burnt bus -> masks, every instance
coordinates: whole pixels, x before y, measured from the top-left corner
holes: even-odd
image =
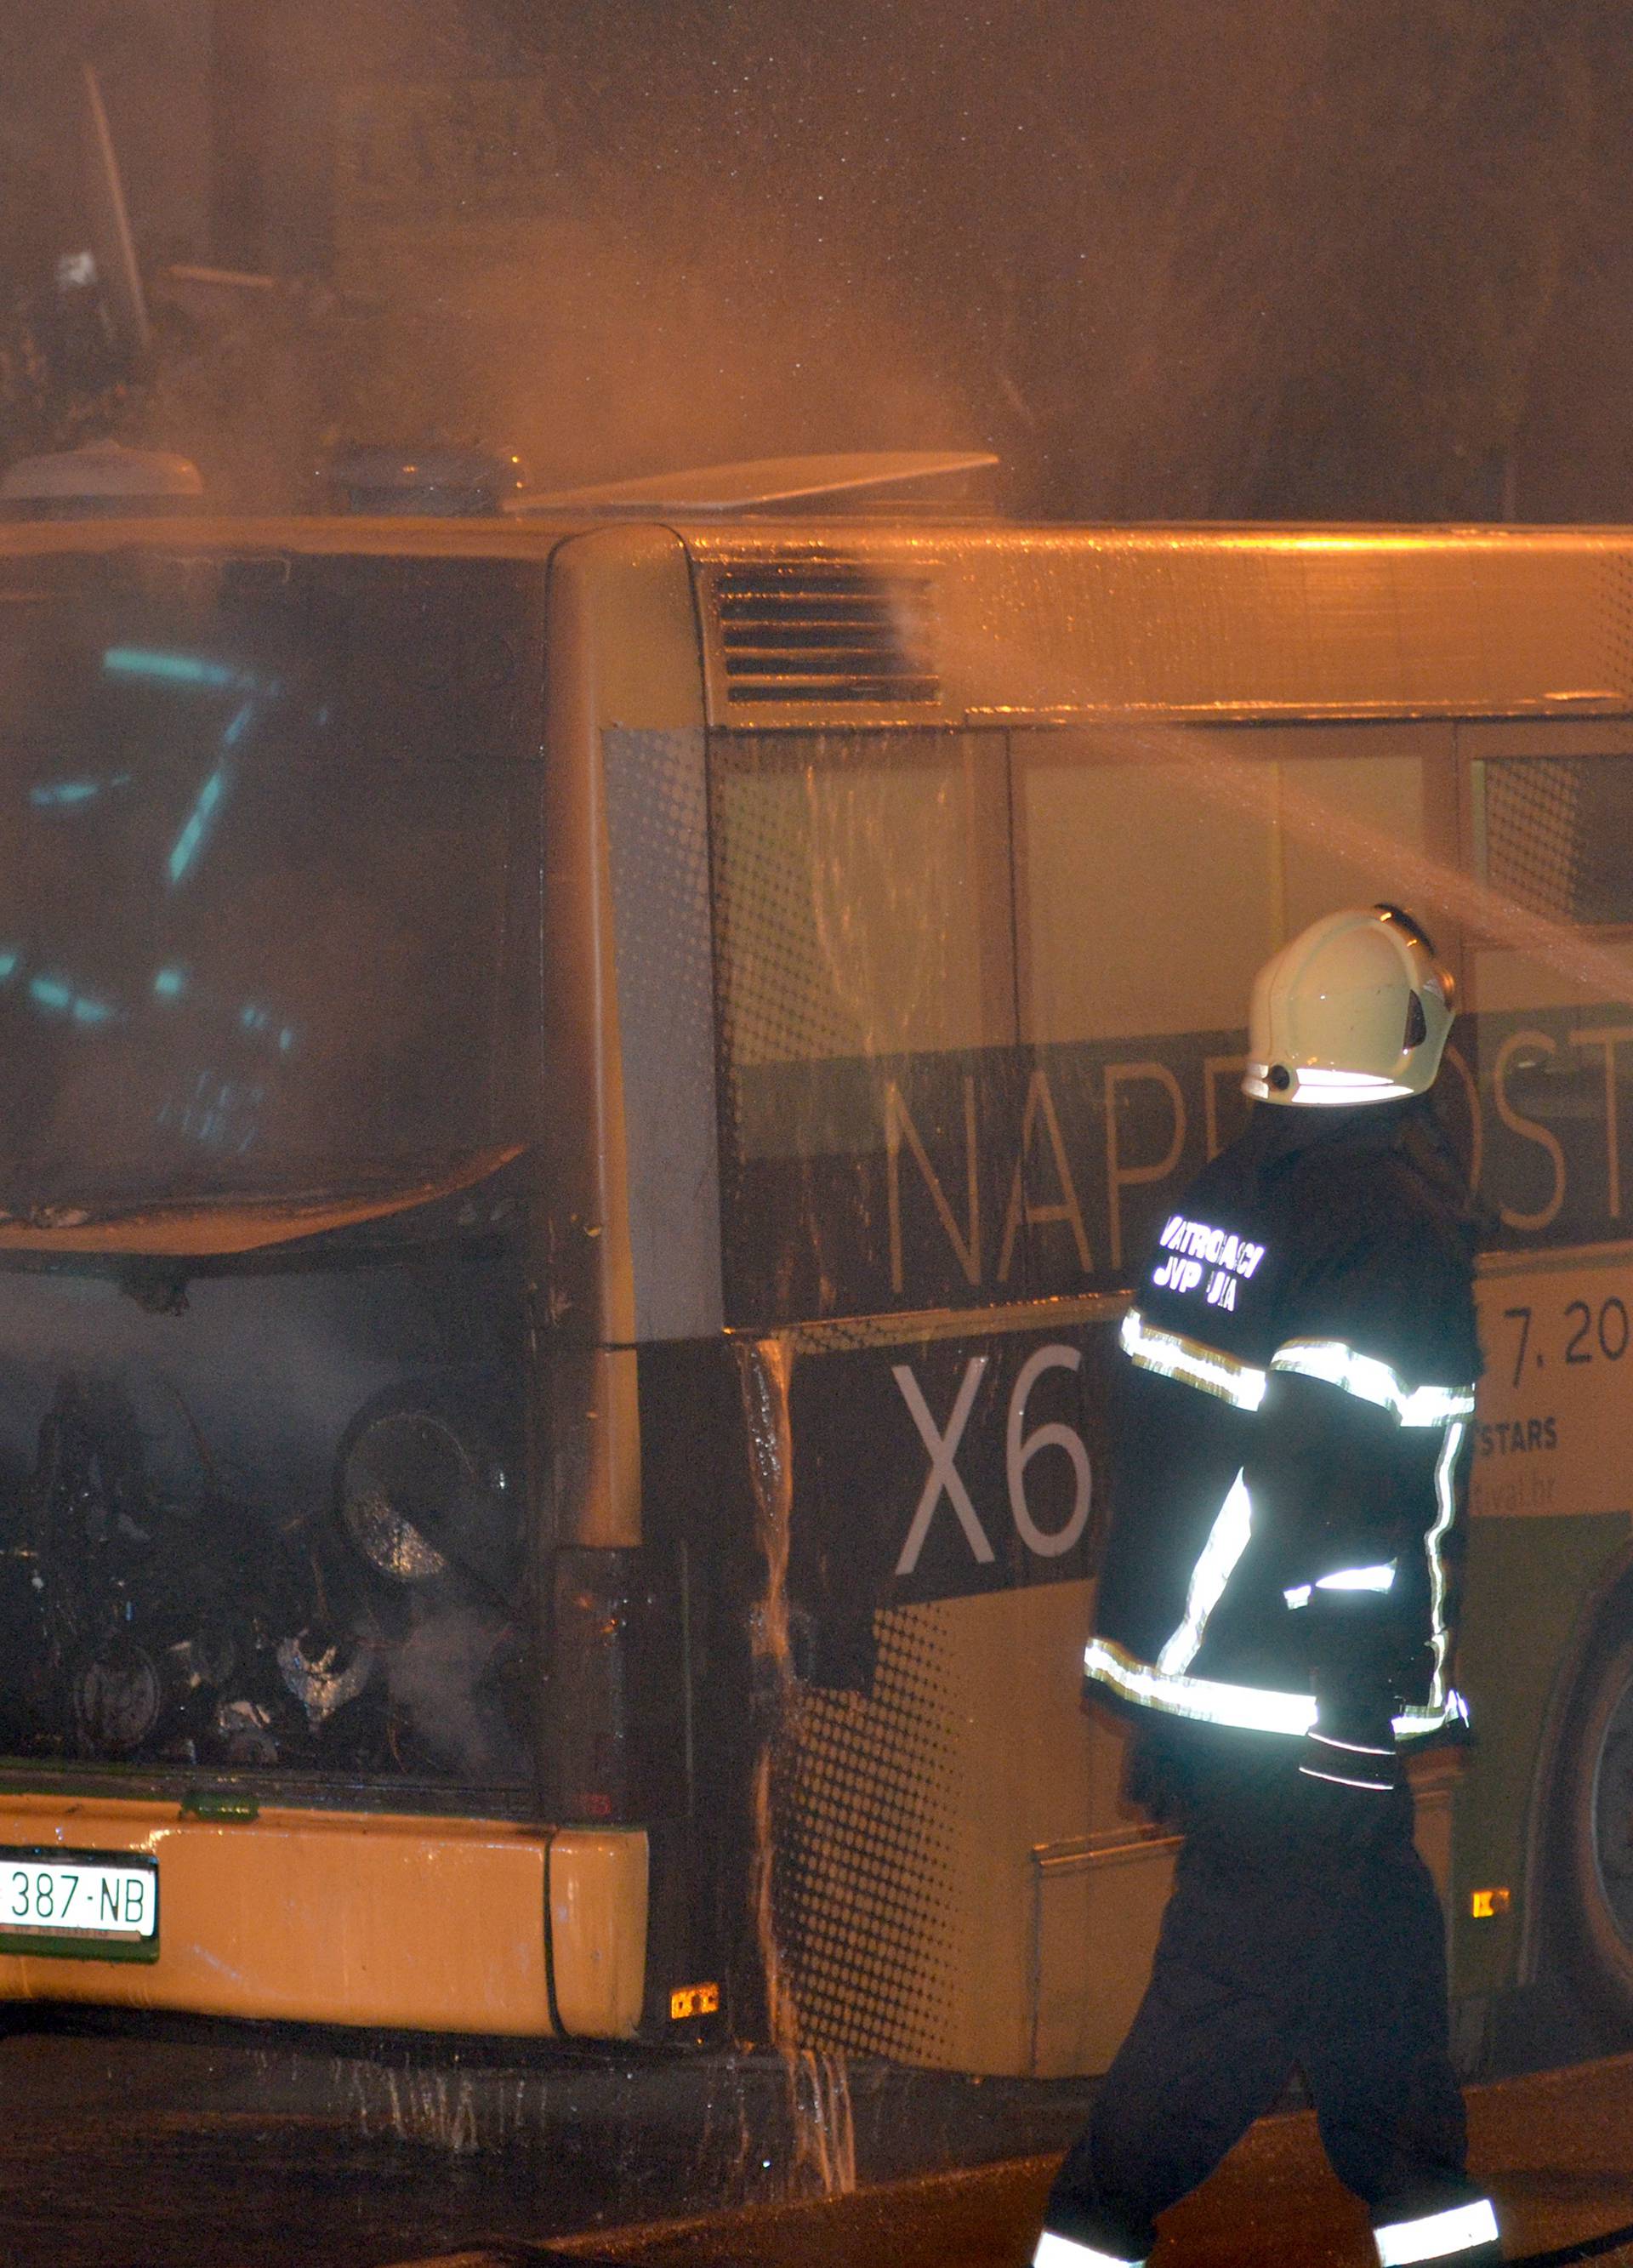
[[[1124,1806],[1117,1728],[1079,1708],[1080,1665],[1107,1490],[1106,1398],[1131,1272],[1185,1181],[1239,1123],[1244,1003],[1256,964],[1320,912],[1382,897],[1418,910],[1463,986],[1445,1094],[1492,1217],[1463,1663],[1483,1745],[1421,1766],[1422,1837],[1448,1900],[1465,2061],[1563,1964],[1615,2009],[1633,2006],[1633,1907],[1617,1865],[1633,1680],[1621,1105],[1633,1030],[1633,536],[1584,532],[1025,528],[987,520],[783,510],[751,482],[733,502],[656,487],[479,518],[102,518],[5,526],[0,626],[0,1994],[335,2022],[612,2039],[736,2036],[995,2074],[1103,2069],[1142,1990],[1173,1849]]]

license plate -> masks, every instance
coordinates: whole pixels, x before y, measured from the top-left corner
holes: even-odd
[[[157,1860],[106,1852],[74,1852],[57,1850],[0,1852],[0,1952],[146,1960],[158,1958],[158,1877]]]

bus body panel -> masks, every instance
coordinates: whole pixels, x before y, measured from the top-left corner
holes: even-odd
[[[1027,1332],[1037,1311],[991,1303],[1123,1275],[1184,1182],[1236,1121],[1247,977],[1276,934],[1254,943],[1266,825],[1287,866],[1267,917],[1291,930],[1329,903],[1412,887],[1465,847],[1467,816],[1450,724],[1385,718],[1401,690],[1347,632],[1340,578],[1308,590],[1332,643],[1311,642],[1298,702],[1306,716],[1325,689],[1374,722],[1063,732],[885,733],[864,708],[848,735],[790,680],[772,707],[739,671],[725,631],[765,593],[724,578],[708,593],[719,615],[711,769],[723,1081],[724,1262],[728,1321],[793,1370],[788,1442],[793,1600],[816,1665],[787,1709],[783,1915],[803,2024],[814,2044],[871,2047],[981,2070],[1103,2068],[1137,1999],[1168,1853],[1118,1807],[1114,1741],[1090,1796],[1074,1782],[1076,1744],[1039,1696],[1075,1681],[1086,1608],[1056,1659],[982,1644],[1028,1580],[1002,1559],[1030,1431],[1058,1410],[992,1412],[994,1322]],[[1614,1221],[1623,1032],[1556,1003],[1543,1016],[1511,992],[1460,1024],[1446,1082],[1452,1120],[1482,1165],[1509,1264],[1538,1229],[1599,1235]],[[1536,1648],[1519,1675],[1483,1655],[1509,1689],[1470,1772],[1455,1755],[1417,1763],[1420,1845],[1472,1951],[1457,1989],[1471,2000],[1512,1983],[1537,1742],[1518,1736],[1526,1709],[1540,1722],[1580,1609],[1605,1561],[1600,1550],[1547,1597]],[[975,1665],[986,1713],[1010,1729],[999,1779],[969,1731],[976,1717],[953,1670],[942,1724],[960,1759],[931,1829],[933,1770],[916,1770],[917,1806],[834,1764],[830,1726],[856,1725],[897,1634],[956,1619],[958,1665]],[[1123,763],[1127,810],[1197,853],[1166,860],[1121,832],[1110,797],[1085,805],[1077,825],[1016,840],[1009,904],[962,845],[1046,812],[1029,782]],[[888,1847],[904,1879],[922,1866],[945,1877],[913,1931],[923,1967],[903,1958],[879,1896],[871,1939],[850,1844]],[[1062,1814],[1033,1827],[1037,1900],[1012,1903],[1019,1843],[981,1830],[1033,1776],[1032,1727],[1063,1791]],[[1093,984],[1098,895],[1120,865],[1133,878],[1107,892],[1125,1000],[1105,1027],[1085,1020],[1051,960],[1079,924],[1076,983]],[[1211,652],[1222,697],[1259,714],[1276,704],[1230,675],[1269,635],[1241,562],[1239,611]],[[1385,617],[1424,565],[1407,544],[1392,558],[1357,541],[1349,593]],[[827,1416],[799,1383],[819,1345],[878,1348],[879,1384],[853,1378]],[[925,1535],[964,1558],[960,1602],[921,1616],[907,1607]],[[1625,727],[1538,720],[1500,729],[1526,754],[1618,748]],[[1487,1380],[1475,1506],[1486,1521],[1517,1508],[1489,1476],[1515,1421]],[[1534,1073],[1585,1053],[1600,1115],[1560,1126]],[[1523,571],[1452,602],[1423,647],[1474,614],[1501,645]],[[1614,1395],[1579,1446],[1612,1498],[1625,1462]],[[898,796],[857,825],[862,764],[927,789]],[[935,1306],[936,1378],[915,1367],[912,1319],[888,1309]],[[1098,1376],[1077,1416],[1087,1467],[1102,1481]],[[1471,1913],[1472,1867],[1512,1885],[1490,1922]],[[872,1656],[859,1701],[842,1668],[871,1613]],[[1453,889],[1451,922],[1428,909],[1460,962],[1471,907]],[[978,938],[1016,936],[1016,962],[990,983]],[[965,1918],[1000,1909],[975,1966],[963,1955]],[[798,584],[810,561],[791,563],[788,587],[813,615],[837,586]],[[938,895],[914,875],[965,857],[960,888]],[[801,1602],[801,1558],[827,1557],[827,1587]],[[1022,1622],[1053,1630],[1061,1594],[1019,1608]],[[916,960],[923,971],[911,1024],[893,1005]],[[1049,932],[1027,908],[1042,885],[1059,889]],[[850,1942],[823,1904],[848,1880]],[[894,1978],[882,2011],[865,1989],[870,1967]],[[922,1460],[910,1483],[897,1472],[901,1434]],[[1210,585],[1199,560],[1186,593],[1205,610]],[[1487,1292],[1485,1337],[1512,1326]],[[1076,1317],[1060,1335],[1079,1354],[1091,1344]],[[1199,989],[1217,1008],[1200,1020],[1185,1001]],[[1571,1198],[1546,1197],[1554,1160]],[[1453,1800],[1467,1848],[1453,1870]],[[1612,1307],[1608,1362],[1626,1345]],[[1268,805],[1253,768],[1279,782]],[[1598,572],[1591,543],[1571,570]],[[1006,799],[981,783],[1008,773]]]
[[[1004,1332],[977,1336],[970,1316],[930,1337],[895,1317],[736,1344],[738,1373],[715,1396],[667,1395],[649,1377],[646,1440],[665,1439],[664,1509],[690,1522],[695,1563],[722,1574],[693,1620],[704,1652],[723,1643],[718,1631],[777,1619],[790,1631],[783,1684],[761,1681],[755,1712],[701,1725],[698,1786],[710,1834],[732,1831],[718,1797],[760,1756],[769,1758],[770,1812],[737,1821],[747,1872],[768,1843],[778,1958],[802,2039],[941,2069],[1050,2077],[1105,2068],[1130,2021],[1148,1970],[1176,1846],[1127,1803],[1123,1729],[1102,1711],[1082,1706],[1080,1663],[1104,1520],[1092,1496],[1105,1478],[1104,1375],[1120,1302],[1010,1310]],[[1452,1770],[1431,1756],[1416,1763],[1419,1845],[1444,1895],[1449,1890]],[[748,1413],[743,1459],[785,1458],[768,1496],[710,1452],[729,1425],[735,1386]],[[721,1498],[742,1499],[725,1526],[755,1531],[736,1576],[714,1528]],[[1070,1533],[1083,1504],[1082,1548],[1052,1557],[1048,1546]],[[1089,1503],[1073,1491],[1078,1469],[1092,1476]]]
[[[650,1874],[649,1837],[641,1830],[569,1830],[552,1836],[547,1849],[550,1979],[555,2027],[568,2036],[622,2041],[636,2036],[646,1999]]]
[[[1454,1992],[1477,2000],[1536,1983],[1542,1914],[1559,1827],[1552,1780],[1563,1719],[1609,1576],[1626,1565],[1633,1541],[1633,1477],[1627,1462],[1633,1381],[1623,1372],[1620,1314],[1633,1311],[1633,1248],[1617,1242],[1563,1253],[1489,1255],[1480,1271],[1478,1300],[1487,1370],[1480,1388],[1470,1498],[1471,1523],[1460,1658],[1466,1686],[1479,1700],[1474,1764],[1459,1792],[1453,1913]],[[1498,1911],[1476,1911],[1476,1892],[1508,1891]]]
[[[1633,705],[1633,659],[1622,628],[1633,573],[1625,532],[1578,529],[1172,527],[895,530],[818,524],[798,530],[686,528],[704,593],[710,725],[776,730],[835,722],[838,705],[791,652],[781,674],[734,651],[733,621],[768,622],[767,587],[843,564],[863,580],[843,593],[854,605],[866,585],[894,611],[894,636],[879,635],[842,697],[852,728],[1063,719],[1090,715],[1195,721],[1618,713]],[[810,580],[810,593],[832,598],[834,586]]]
[[[642,1541],[639,1421],[635,1368],[636,1291],[617,940],[602,727],[683,733],[701,723],[702,690],[688,574],[680,545],[661,530],[638,528],[587,534],[563,545],[552,562],[547,662],[550,681],[545,787],[547,946],[553,979],[542,1005],[547,1049],[561,1096],[546,1125],[549,1179],[547,1268],[550,1311],[555,1536],[557,1543],[616,1550]],[[643,808],[636,806],[621,833],[625,839]],[[638,1131],[649,1130],[650,1111],[640,1111]],[[642,1239],[643,1274],[652,1255]]]

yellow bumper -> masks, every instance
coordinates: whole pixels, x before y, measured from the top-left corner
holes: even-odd
[[[630,2037],[639,2022],[645,1967],[647,1839],[640,1830],[556,1831],[500,1822],[270,1808],[250,1820],[197,1819],[158,1800],[11,1795],[0,1799],[0,1930],[9,1853],[30,1849],[147,1853],[159,1864],[159,1953],[153,1962],[0,1953],[0,1999],[68,2000],[257,2018],[519,2035],[551,2034],[550,1962],[562,2030],[582,2036]]]

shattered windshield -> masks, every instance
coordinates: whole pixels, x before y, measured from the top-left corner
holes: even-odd
[[[13,560],[0,570],[0,1212],[30,1221],[215,1198],[383,1188],[516,1140],[521,1049],[505,1044],[507,1016],[519,998],[532,879],[527,773],[514,761],[530,711],[525,573],[499,561],[111,556]]]

